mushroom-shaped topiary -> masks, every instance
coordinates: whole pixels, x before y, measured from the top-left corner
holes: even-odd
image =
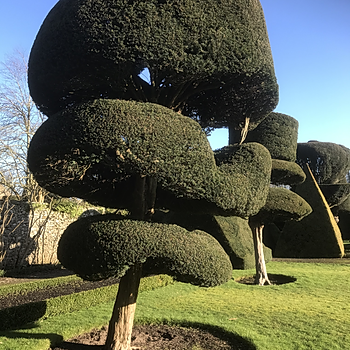
[[[176,267],[170,251],[153,248],[158,237],[149,238],[146,233],[157,232],[157,226],[146,226],[156,207],[170,209],[247,216],[256,214],[265,203],[271,169],[271,159],[267,150],[259,144],[244,145],[226,151],[224,161],[218,165],[201,126],[187,116],[201,120],[198,110],[202,103],[211,102],[205,92],[210,90],[232,100],[231,111],[244,100],[245,116],[234,112],[230,118],[232,124],[239,124],[251,114],[252,119],[262,119],[275,107],[278,91],[263,13],[258,0],[230,0],[224,3],[207,0],[131,0],[60,0],[47,16],[34,42],[29,61],[29,85],[32,96],[39,109],[49,117],[33,138],[28,155],[29,166],[42,186],[63,196],[76,196],[101,205],[129,210],[134,223],[124,221],[132,231],[142,232],[132,228],[144,224],[145,233],[138,236],[150,250],[150,255],[138,256],[126,262],[121,259],[120,269],[116,267],[118,258],[112,254],[112,260],[104,260],[107,276],[113,271],[119,275],[123,275],[108,333],[106,349],[129,350],[133,316],[143,260],[166,261],[168,267],[189,281],[195,277]],[[96,256],[92,253],[100,246],[107,246],[124,233],[122,220],[108,225],[100,217],[101,224],[93,223],[93,231],[100,230],[105,233],[105,237],[85,246],[84,255],[90,250],[93,261]],[[190,234],[178,228],[173,231],[183,239],[188,234],[193,240],[193,250],[201,252],[201,243],[216,250],[220,249],[206,236]],[[227,263],[216,265],[218,275],[227,277],[216,279],[217,284],[228,278]],[[164,236],[162,244],[171,246],[172,235],[166,234],[170,229],[168,225],[163,225]],[[139,74],[146,68],[151,76],[149,82],[142,80]],[[75,236],[74,226],[64,235],[63,242]],[[69,264],[64,251],[71,245],[62,243],[61,258]],[[121,244],[132,256],[136,250],[120,241],[116,245]],[[102,250],[108,257],[113,248]],[[117,249],[122,257],[129,253]],[[82,224],[89,231],[88,220]],[[256,101],[267,101],[261,107]],[[206,254],[205,265],[211,255]]]
[[[305,180],[305,174],[299,165],[295,163],[296,156],[298,129],[298,121],[287,115],[279,113],[271,113],[258,127],[249,134],[247,140],[253,140],[262,144],[269,150],[272,157],[272,166],[271,183],[274,185],[293,185],[301,183]],[[310,214],[312,210],[309,204],[300,196],[285,188],[271,187],[269,193],[267,201],[265,205],[258,214],[249,218],[249,224],[253,233],[256,262],[256,272],[255,283],[261,285],[270,284],[266,269],[263,248],[263,228],[266,223],[283,222],[289,220],[299,220]]]

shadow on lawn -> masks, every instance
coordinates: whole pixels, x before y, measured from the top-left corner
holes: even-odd
[[[38,326],[34,324],[29,324],[25,326],[20,328],[20,329],[3,332],[0,332],[0,336],[4,336],[7,338],[16,339],[20,338],[27,339],[49,339],[51,344],[56,344],[61,342],[64,340],[62,336],[62,335],[57,334],[53,333],[27,333],[23,331],[26,329],[30,329],[37,328]]]
[[[23,326],[34,322],[38,320],[46,314],[47,306],[46,301],[41,301],[20,305],[0,310],[0,330],[13,330]]]
[[[231,350],[257,350],[256,346],[248,340],[244,338],[233,332],[227,331],[220,327],[208,324],[200,323],[194,323],[188,322],[179,324],[177,325],[181,327],[192,328],[206,331],[218,338],[227,342],[231,346]],[[217,349],[212,349],[215,350]]]

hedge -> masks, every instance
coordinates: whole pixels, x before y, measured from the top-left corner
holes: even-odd
[[[25,304],[5,309],[0,310],[0,330],[15,329],[29,323],[34,322],[58,315],[73,312],[84,308],[88,308],[95,305],[111,301],[116,298],[118,288],[118,284],[96,289],[53,298],[42,301]],[[163,275],[159,275],[141,279],[139,291],[141,292],[155,289],[173,283],[173,279],[169,276]]]

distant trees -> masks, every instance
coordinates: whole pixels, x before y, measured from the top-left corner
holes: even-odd
[[[29,165],[39,183],[50,191],[65,196],[76,196],[101,205],[129,210],[131,217],[105,216],[83,219],[71,225],[62,236],[59,248],[59,256],[63,264],[87,279],[100,279],[113,275],[122,277],[107,337],[106,349],[129,350],[133,317],[142,267],[150,272],[166,271],[181,280],[201,285],[217,285],[229,279],[231,267],[228,257],[212,237],[202,232],[189,232],[178,226],[150,222],[155,208],[165,208],[177,211],[203,212],[246,217],[256,214],[266,201],[271,168],[271,158],[266,148],[255,143],[238,146],[229,146],[216,155],[216,159],[199,124],[186,116],[200,121],[203,127],[212,125],[211,121],[221,119],[237,128],[246,130],[250,121],[263,119],[277,103],[277,86],[264,18],[259,1],[236,1],[220,2],[187,0],[166,2],[153,0],[127,2],[120,0],[108,1],[84,1],[60,0],[50,12],[36,37],[29,60],[29,85],[32,97],[40,109],[48,118],[33,137],[28,154]],[[218,98],[222,103],[223,109],[213,116],[206,110]],[[146,67],[150,74],[150,83],[145,82],[138,74]]]
[[[30,142],[32,137],[39,126],[45,119],[44,115],[38,111],[29,93],[27,81],[27,58],[20,52],[16,52],[10,56],[1,64],[0,107],[0,184],[4,186],[10,193],[18,199],[26,199],[31,201],[42,202],[44,198],[44,191],[36,182],[33,177],[28,168],[26,157]]]

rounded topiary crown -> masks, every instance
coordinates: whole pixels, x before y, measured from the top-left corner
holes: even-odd
[[[158,103],[176,110],[181,110],[194,117],[200,114],[204,124],[208,124],[213,117],[224,124],[236,123],[248,116],[252,119],[265,117],[277,104],[278,92],[270,46],[263,13],[259,0],[230,0],[224,1],[200,0],[135,0],[131,1],[117,0],[60,0],[50,12],[42,25],[34,43],[29,60],[29,84],[32,97],[41,110],[49,116],[75,103],[98,98],[118,98]],[[213,109],[208,110],[206,100],[210,105],[219,99],[223,101],[223,110]],[[150,83],[143,81],[138,75],[146,67],[150,73]]]
[[[246,140],[260,143],[268,149],[272,158],[291,162],[295,162],[296,158],[298,131],[299,124],[297,120],[290,116],[284,114],[272,112],[257,126],[257,128],[249,132]]]

